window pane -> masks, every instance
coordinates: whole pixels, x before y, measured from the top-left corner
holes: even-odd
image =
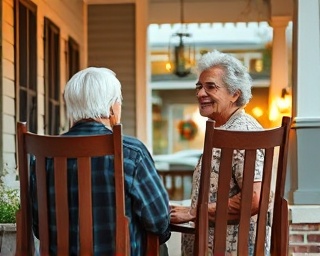
[[[20,100],[19,104],[20,103],[19,107],[20,113],[19,120],[23,122],[27,122],[27,107],[26,109],[27,103],[27,94],[26,90],[22,89],[20,89]]]
[[[29,127],[29,131],[36,133],[37,131],[37,99],[36,95],[32,96],[29,94],[28,104],[29,116],[29,120],[28,125]]]
[[[49,130],[49,134],[54,135],[58,135],[60,131],[59,132],[60,115],[59,106],[53,102],[50,102],[49,105],[49,109],[51,120],[50,119]]]
[[[36,50],[37,48],[37,44],[36,37],[37,39],[36,28],[36,18],[35,14],[30,11],[29,12],[29,61],[29,88],[35,91],[37,90],[37,66],[36,62],[37,54]]]
[[[45,129],[47,134],[59,134],[60,124],[60,42],[60,31],[58,27],[53,23],[49,19],[45,18],[45,42],[44,40],[45,48],[45,54],[44,58],[45,66],[45,91],[46,95],[45,99],[46,103],[45,116]]]
[[[36,6],[34,3],[27,1],[21,0],[14,2],[18,5],[16,9],[15,15],[17,15],[16,19],[18,23],[18,32],[15,43],[15,49],[19,54],[16,63],[16,67],[18,76],[16,80],[16,85],[18,93],[18,98],[17,116],[19,117],[19,121],[27,122],[28,129],[33,132],[37,132],[37,61],[37,55],[36,10]]]
[[[27,87],[27,69],[28,65],[27,56],[28,56],[27,52],[28,46],[27,37],[28,39],[27,32],[28,32],[27,27],[27,10],[25,6],[23,6],[20,2],[19,7],[19,70],[20,86],[23,87]]]

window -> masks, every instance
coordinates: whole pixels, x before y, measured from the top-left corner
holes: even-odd
[[[68,42],[68,69],[69,79],[77,72],[78,72],[80,68],[79,53],[79,45],[73,38],[69,37]]]
[[[16,116],[22,121],[27,122],[28,128],[31,132],[37,132],[37,45],[36,34],[37,22],[37,6],[30,1],[22,0],[15,0],[15,18],[16,22],[15,31],[16,36],[15,39],[15,57],[16,79],[15,79],[17,95],[17,112]]]
[[[60,130],[60,31],[58,27],[52,22],[47,18],[45,18],[44,27],[44,60],[45,70],[44,74],[45,86],[45,133],[50,135],[55,134],[59,134]]]

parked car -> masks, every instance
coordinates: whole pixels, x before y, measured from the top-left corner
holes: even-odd
[[[194,168],[198,162],[199,159],[202,153],[202,150],[198,149],[191,149],[189,150],[184,150],[171,154],[154,155],[153,158],[155,162],[155,165],[158,170],[170,170],[179,169],[194,170]]]
[[[192,184],[192,177],[194,169],[197,164],[202,153],[202,150],[194,149],[190,150],[185,150],[181,151],[171,154],[157,155],[153,156],[157,170],[163,181],[164,185],[167,190],[170,200],[178,201],[190,199],[191,190]]]

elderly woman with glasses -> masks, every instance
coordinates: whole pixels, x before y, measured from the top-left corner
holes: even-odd
[[[222,53],[218,51],[213,51],[202,56],[198,63],[198,68],[199,76],[195,87],[199,108],[200,114],[205,117],[214,120],[217,128],[229,130],[261,130],[262,126],[251,116],[245,113],[244,107],[249,101],[252,96],[251,92],[252,80],[245,66],[237,59],[227,54]],[[190,207],[180,206],[171,206],[171,223],[183,223],[195,220],[195,218],[201,167],[201,158],[194,171]],[[239,212],[241,195],[242,180],[243,174],[242,170],[243,162],[243,156],[240,151],[234,152],[234,165],[230,187],[229,198],[229,214],[235,215]],[[215,216],[218,176],[218,168],[220,161],[220,153],[217,149],[213,151],[209,205],[208,209],[209,219],[214,220]],[[256,161],[255,180],[252,198],[252,213],[256,212],[259,205],[261,183],[263,162],[263,152],[258,152]],[[229,225],[226,239],[227,245],[227,251],[233,255],[237,249],[237,235],[238,229],[236,225]],[[183,234],[182,239],[182,255],[186,256],[193,255],[193,245],[194,235],[187,234]],[[254,245],[255,220],[253,216],[251,223],[249,239],[249,252],[253,253]],[[213,228],[209,227],[209,248],[212,248],[213,240]]]

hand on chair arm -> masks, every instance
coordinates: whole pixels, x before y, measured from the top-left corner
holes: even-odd
[[[171,206],[170,213],[170,222],[174,224],[178,224],[185,223],[191,221],[192,221],[195,219],[195,215],[191,209],[190,207],[184,206]]]

